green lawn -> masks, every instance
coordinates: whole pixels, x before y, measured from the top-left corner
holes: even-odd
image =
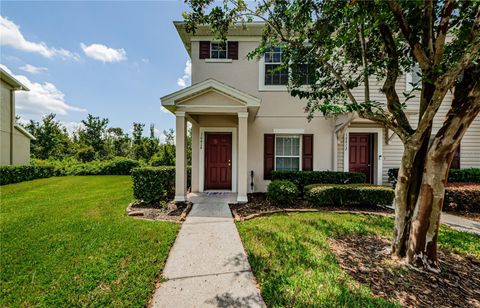
[[[0,187],[1,196],[0,219],[1,224],[0,275],[0,306],[144,306],[148,300],[161,271],[171,246],[180,227],[173,223],[136,220],[125,215],[125,208],[132,199],[131,180],[129,176],[77,176],[43,179]]]
[[[364,286],[358,286],[338,265],[328,243],[328,238],[346,236],[370,235],[377,234],[390,236],[393,226],[391,219],[379,216],[326,213],[316,213],[283,215],[279,214],[267,217],[258,218],[237,224],[243,242],[249,258],[250,263],[260,285],[263,298],[269,307],[313,306],[330,307],[362,307],[395,306],[395,303],[388,302],[380,298],[373,298],[369,289]],[[447,228],[441,228],[440,241],[441,247],[463,253],[467,253],[480,258],[480,241],[478,236],[461,232],[457,232]]]

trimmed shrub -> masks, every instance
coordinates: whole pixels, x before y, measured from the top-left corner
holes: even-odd
[[[104,166],[103,167],[102,174],[109,175],[127,175],[131,174],[132,170],[136,168],[140,167],[140,162],[130,159],[117,159],[110,162],[109,162]]]
[[[132,170],[133,190],[134,199],[140,200],[148,204],[160,201],[167,201],[173,199],[175,192],[175,166],[161,166],[159,167],[146,167],[136,168]],[[187,166],[187,186],[189,186],[191,181],[191,168]]]
[[[335,185],[310,185],[306,187],[306,198],[313,206],[346,205],[365,205],[369,206],[380,205],[391,205],[393,202],[395,194],[393,189],[388,187],[362,184],[353,184],[341,185],[337,184]]]
[[[365,183],[366,177],[364,173],[347,172],[325,171],[272,171],[272,180],[288,180],[294,183],[297,187],[302,195],[303,196],[305,192],[305,186],[313,184],[342,184]]]
[[[449,172],[448,182],[451,183],[480,183],[480,168],[467,168],[465,169],[451,169]]]
[[[173,198],[175,191],[175,167],[167,166],[162,167],[150,167],[136,168],[132,170],[133,188],[133,194],[135,199],[140,200],[148,204],[159,201],[165,201]]]
[[[21,165],[17,166],[0,166],[0,185],[12,184],[35,179],[44,178],[50,177],[54,175],[54,170],[53,166],[34,166]]]
[[[286,180],[274,180],[268,185],[267,192],[267,197],[269,201],[276,203],[280,205],[287,205],[291,204],[298,199],[300,193],[296,185],[290,181]]]
[[[448,182],[451,183],[480,183],[480,168],[466,168],[464,169],[452,169],[449,171]],[[389,181],[394,184],[397,182],[399,168],[392,168],[388,170]]]
[[[460,185],[450,185],[446,188],[444,200],[444,209],[448,211],[473,212],[480,213],[480,184],[470,184]]]

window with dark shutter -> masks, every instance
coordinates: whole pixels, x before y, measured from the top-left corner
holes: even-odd
[[[202,59],[206,59],[210,58],[210,41],[200,41],[199,48],[199,58]]]
[[[313,169],[313,134],[305,134],[303,135],[302,154],[302,170],[305,171],[312,171]]]
[[[238,60],[238,42],[236,41],[228,41],[228,59]]]
[[[266,180],[270,180],[271,178],[271,174],[274,169],[275,151],[275,135],[273,134],[265,134],[264,137],[264,179]]]

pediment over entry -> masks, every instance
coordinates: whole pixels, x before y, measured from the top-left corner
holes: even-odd
[[[161,98],[161,104],[167,109],[172,112],[181,111],[196,113],[206,113],[223,112],[231,110],[232,112],[245,111],[256,113],[260,105],[261,100],[256,97],[213,79],[208,79],[168,95]]]

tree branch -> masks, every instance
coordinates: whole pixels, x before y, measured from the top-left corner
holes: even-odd
[[[364,30],[363,19],[362,22],[359,27],[359,38],[361,46],[362,60],[362,64],[364,72],[364,98],[366,102],[370,101],[370,100],[369,77],[367,67],[367,57],[366,44]]]
[[[439,65],[443,58],[444,48],[446,36],[447,32],[449,28],[449,21],[452,13],[455,6],[456,0],[448,0],[445,4],[442,10],[441,17],[437,30],[437,35],[435,43],[434,65]]]
[[[388,3],[391,10],[403,35],[409,44],[413,54],[419,65],[423,71],[427,71],[430,67],[430,62],[427,56],[419,43],[417,38],[412,31],[405,18],[403,14],[401,6],[394,0],[390,0]]]

